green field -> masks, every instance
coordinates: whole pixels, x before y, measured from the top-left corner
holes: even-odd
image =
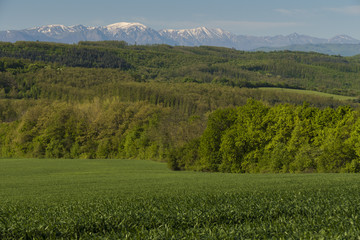
[[[135,160],[100,160],[0,159],[0,239],[53,239],[57,238],[72,239],[76,238],[115,239],[119,238],[142,239],[264,239],[320,239],[357,239],[360,234],[360,174],[234,174],[187,172],[176,172],[168,170],[165,163]]]
[[[357,98],[358,97],[346,96],[333,94],[315,91],[307,90],[296,89],[280,88],[266,87],[262,87],[258,89],[260,89],[268,91],[276,91],[288,93],[294,93],[298,94],[311,95],[315,96],[333,98],[331,99],[343,101],[350,100],[356,100]]]

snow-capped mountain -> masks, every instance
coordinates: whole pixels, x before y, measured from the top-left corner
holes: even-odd
[[[100,28],[100,29],[105,35],[107,39],[104,40],[120,40],[125,41],[131,44],[139,43],[140,44],[166,43],[164,41],[158,32],[140,23],[136,23],[120,22],[121,23],[116,23],[105,26]]]
[[[302,35],[295,33],[286,36],[282,35],[272,36],[261,37],[247,36],[242,35],[236,36],[236,43],[238,44],[236,48],[243,50],[251,50],[259,48],[264,46],[269,47],[278,47],[291,45],[298,44],[311,44],[326,43],[329,41],[326,39],[317,38],[305,35]]]
[[[330,39],[329,38],[329,43],[340,44],[358,44],[359,42],[359,40],[358,40],[346,35],[339,35],[334,37]]]
[[[198,27],[200,28],[176,30],[172,29],[158,31],[162,37],[166,39],[170,39],[175,42],[179,45],[192,46],[204,45],[221,46],[229,46],[234,45],[235,41],[235,35],[231,33],[218,28],[216,29],[211,29],[204,27]]]
[[[105,26],[97,27],[88,27],[81,25],[72,26],[56,25],[49,25],[22,30],[16,30],[0,31],[0,41],[10,42],[23,41],[43,41],[69,43],[76,43],[80,41],[89,41],[118,40],[125,41],[131,44],[162,44],[192,46],[206,45],[227,47],[234,48],[241,50],[250,50],[262,47],[278,47],[291,45],[332,43],[341,44],[360,44],[360,41],[351,37],[344,35],[336,36],[330,39],[325,39],[302,35],[295,33],[285,36],[281,35],[275,36],[259,37],[240,35],[236,35],[218,28],[213,29],[202,27],[191,29],[184,29],[180,30],[168,29],[157,31],[140,23],[119,22]]]
[[[65,33],[71,33],[83,30],[86,30],[87,28],[81,25],[75,26],[70,26],[70,27],[62,25],[48,25],[44,26],[30,29],[27,31],[31,32],[35,32],[38,33],[43,34],[50,37],[56,37],[61,35]]]
[[[153,30],[144,25],[140,23],[132,23],[124,22],[120,22],[118,23],[111,24],[103,27],[101,28],[103,29],[114,36],[120,32],[122,31],[129,32],[134,32],[139,31],[143,32],[149,30]]]
[[[303,44],[315,44],[327,42],[327,39],[324,39],[312,37],[306,35],[302,35],[295,33],[294,33],[287,36],[283,36],[281,35],[269,38],[269,41],[276,43],[276,45],[280,45],[284,46],[284,45]]]

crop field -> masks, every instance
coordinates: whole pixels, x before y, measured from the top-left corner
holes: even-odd
[[[260,89],[268,91],[277,91],[281,92],[292,93],[308,95],[313,95],[321,97],[326,97],[331,98],[337,100],[343,101],[352,100],[356,100],[357,98],[358,97],[346,96],[333,94],[315,91],[307,90],[296,89],[280,88],[266,87],[262,87],[258,89]]]
[[[0,239],[168,239],[312,239],[357,239],[360,234],[360,175],[354,174],[235,174],[169,171],[165,163],[135,160],[87,160],[45,159],[0,159]]]

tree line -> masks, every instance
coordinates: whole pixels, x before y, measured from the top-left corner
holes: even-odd
[[[114,98],[105,100],[97,99],[84,103],[68,103],[61,101],[50,101],[46,100],[26,101],[22,100],[14,101],[0,101],[1,117],[7,116],[0,124],[0,149],[1,157],[55,158],[126,158],[149,159],[160,161],[166,161],[170,149],[179,146],[200,135],[204,129],[205,120],[200,116],[186,117],[178,111],[169,107],[157,106],[144,101],[132,102],[121,102]],[[20,118],[18,112],[25,112]]]

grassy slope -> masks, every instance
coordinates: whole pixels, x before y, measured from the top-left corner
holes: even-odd
[[[155,162],[127,160],[94,160],[0,159],[0,238],[53,238],[59,237],[68,238],[84,237],[137,238],[197,238],[268,238],[348,238],[359,236],[360,190],[360,175],[342,174],[316,174],[302,175],[280,174],[249,175],[179,172],[174,172],[167,169],[165,164]]]
[[[333,99],[342,101],[351,100],[355,100],[358,98],[356,97],[347,96],[332,94],[326,93],[308,90],[293,89],[281,88],[263,87],[262,88],[258,88],[260,89],[268,91],[277,91],[289,93],[294,93],[298,94],[311,95],[315,96],[332,98]]]

